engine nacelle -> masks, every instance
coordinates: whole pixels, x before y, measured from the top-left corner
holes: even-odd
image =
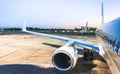
[[[52,58],[52,62],[53,66],[59,70],[64,71],[70,70],[71,69],[76,65],[77,59],[78,58],[77,55],[78,52],[77,49],[76,50],[73,46],[65,45],[65,46],[58,48],[53,54]]]

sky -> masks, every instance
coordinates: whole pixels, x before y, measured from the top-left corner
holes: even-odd
[[[87,20],[88,22],[88,26],[92,26],[96,27],[99,25],[101,25],[101,2],[102,0],[0,0],[0,27],[22,27],[22,26],[25,20],[27,26],[33,27],[48,28],[73,28],[83,25],[87,24],[86,23]],[[105,23],[110,21],[120,16],[120,0],[103,0],[104,5],[104,13]]]

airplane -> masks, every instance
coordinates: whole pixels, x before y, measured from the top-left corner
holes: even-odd
[[[120,28],[120,17],[117,18],[107,23],[104,23],[104,15],[103,6],[103,2],[101,3],[102,5],[101,9],[102,8],[101,12],[102,14],[101,13],[102,17],[102,22],[101,20],[102,25],[98,28],[97,33],[98,34],[100,34],[98,35],[102,37],[102,40],[103,38],[106,42],[107,40],[107,45],[108,45],[116,52],[119,57],[120,55],[120,30],[119,32]]]
[[[22,31],[25,32],[36,35],[41,36],[48,37],[54,39],[60,40],[65,42],[67,43],[63,46],[57,49],[53,54],[52,58],[52,62],[53,66],[59,70],[64,71],[70,70],[71,69],[75,67],[77,60],[77,56],[78,52],[76,48],[73,46],[76,45],[80,46],[84,48],[91,49],[92,51],[92,49],[97,52],[99,52],[100,51],[98,47],[96,45],[82,41],[75,39],[65,37],[53,35],[41,33],[34,32],[26,30],[26,25],[25,21],[23,27]]]
[[[98,30],[99,31],[97,31],[102,38],[107,41],[107,44],[110,45],[111,48],[116,52],[119,57],[120,55],[120,30],[119,32],[120,28],[120,17],[116,19],[107,23],[102,25]]]
[[[91,31],[95,32],[96,31],[96,27],[88,27],[88,22],[87,20],[85,26],[78,26],[78,29],[77,27],[75,28],[80,30],[78,31],[81,33],[87,33],[88,32],[89,33]]]
[[[100,53],[104,54],[102,53],[107,54],[105,53],[107,49],[106,47],[104,51],[104,45],[100,44],[102,45],[102,48],[97,45],[96,45],[86,42],[71,38],[70,38],[59,36],[47,34],[34,32],[33,31],[29,31],[26,29],[26,25],[25,21],[22,29],[23,33],[24,32],[30,33],[35,35],[47,37],[54,39],[60,40],[65,42],[67,43],[63,46],[57,49],[53,54],[52,58],[52,62],[53,66],[59,70],[64,71],[66,71],[71,69],[75,67],[77,60],[77,55],[78,53],[77,49],[73,46],[76,45],[77,45],[81,47],[94,50],[100,54],[102,54]],[[120,30],[119,32],[120,28],[120,18],[118,18],[112,21],[107,23],[103,23],[104,19],[103,12],[103,1],[102,4],[102,23],[103,25],[99,28],[98,29],[96,33],[97,33],[102,40],[106,41],[106,43],[103,43],[107,46],[109,46],[112,50],[113,48],[113,52],[115,51],[117,54],[119,58],[120,54]],[[113,70],[115,71],[112,70],[112,73],[119,74],[120,74],[119,70],[117,71]],[[113,60],[109,61],[110,62]],[[115,68],[116,70],[116,67]]]

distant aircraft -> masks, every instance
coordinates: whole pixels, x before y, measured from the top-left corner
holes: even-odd
[[[104,51],[102,50],[96,45],[82,41],[75,39],[69,38],[58,36],[41,33],[38,33],[26,30],[26,25],[24,22],[23,29],[22,28],[23,32],[25,32],[30,33],[35,35],[48,37],[54,39],[60,40],[65,42],[67,43],[63,46],[57,49],[53,54],[52,58],[52,62],[53,66],[59,70],[64,71],[70,70],[71,69],[75,67],[77,59],[77,53],[78,53],[77,49],[73,46],[76,45],[80,46],[84,48],[92,49],[99,53]],[[116,53],[120,56],[120,18],[118,18],[108,23],[104,24],[103,24],[104,25],[100,27],[97,32],[101,37],[103,39],[107,41]],[[102,19],[103,17],[103,2],[102,4]],[[103,23],[103,21],[101,22]]]
[[[91,31],[95,32],[96,30],[96,28],[94,27],[88,27],[88,22],[87,20],[85,26],[78,26],[78,29],[77,27],[75,28],[79,30],[80,33],[90,33],[90,31]]]

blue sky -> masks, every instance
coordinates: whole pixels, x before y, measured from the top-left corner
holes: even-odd
[[[22,26],[25,20],[27,24],[27,26],[39,27],[44,28],[73,28],[79,25],[84,25],[86,22],[87,21],[89,22],[89,26],[96,26],[100,25],[101,21],[101,0],[0,0],[0,27],[22,27]],[[120,16],[120,0],[103,0],[104,4],[104,8],[105,22],[107,22]]]

